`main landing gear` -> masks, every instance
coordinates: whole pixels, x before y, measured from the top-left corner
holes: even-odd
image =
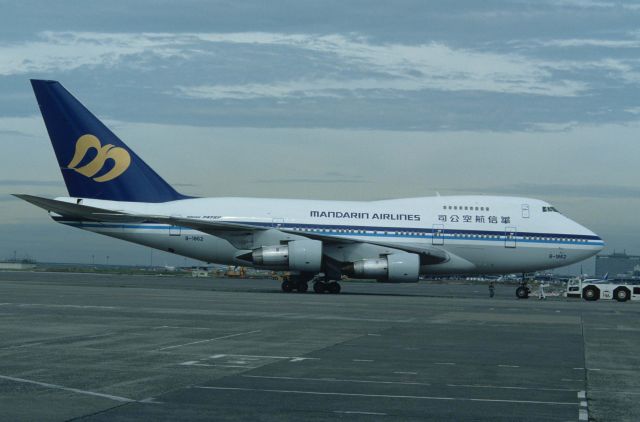
[[[329,293],[336,294],[340,293],[341,287],[339,283],[335,281],[328,282],[320,281],[316,281],[314,284],[314,292],[320,294],[327,292]]]
[[[295,291],[299,293],[304,293],[308,291],[308,283],[311,279],[304,277],[292,276],[283,280],[281,286],[282,291],[288,293]],[[327,292],[333,294],[338,294],[341,290],[340,284],[336,281],[327,282],[322,280],[316,280],[313,284],[313,288],[314,292],[319,294]]]
[[[281,287],[282,291],[287,293],[295,291],[299,293],[305,293],[308,289],[308,285],[307,281],[293,279],[286,279],[282,281]]]

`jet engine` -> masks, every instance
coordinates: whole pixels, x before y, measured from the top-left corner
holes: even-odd
[[[356,278],[374,278],[381,282],[400,283],[410,283],[417,282],[419,277],[420,263],[420,257],[416,254],[399,252],[376,258],[359,260],[350,264],[344,268],[344,272],[351,277]]]
[[[265,246],[255,249],[251,252],[250,257],[254,264],[260,266],[277,269],[286,269],[304,272],[318,272],[321,270],[322,258],[322,242],[310,239],[303,239],[292,241],[283,245]]]

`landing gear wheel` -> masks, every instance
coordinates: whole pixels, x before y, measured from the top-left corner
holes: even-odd
[[[337,282],[329,282],[327,286],[328,291],[332,294],[336,294],[340,293],[341,289],[341,287],[339,283]]]
[[[327,289],[327,287],[325,283],[320,281],[316,281],[313,286],[314,292],[320,294],[324,293]]]
[[[518,299],[527,299],[529,296],[529,290],[527,286],[519,286],[516,290],[516,295]]]
[[[284,280],[281,285],[281,287],[282,291],[288,293],[293,291],[293,287],[294,287],[292,282],[288,280]]]
[[[296,285],[297,289],[297,290],[299,293],[303,293],[307,292],[308,288],[308,285],[306,281],[298,281]]]

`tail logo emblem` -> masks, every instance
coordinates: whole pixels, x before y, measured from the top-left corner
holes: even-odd
[[[114,179],[118,177],[127,170],[131,162],[130,154],[123,148],[114,146],[110,144],[102,146],[99,139],[93,135],[85,134],[77,139],[74,156],[67,167],[97,182],[106,182]],[[87,164],[80,167],[77,167],[87,154],[91,148],[96,151],[96,156]],[[114,161],[113,167],[106,173],[98,177],[93,177],[102,170],[109,159]]]

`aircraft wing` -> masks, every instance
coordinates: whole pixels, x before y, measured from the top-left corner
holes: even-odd
[[[216,236],[224,237],[232,232],[247,232],[268,230],[273,228],[254,225],[246,223],[239,223],[223,221],[210,221],[162,215],[140,214],[133,214],[125,211],[109,210],[30,195],[20,194],[13,194],[17,197],[46,210],[67,217],[104,222],[140,223],[149,222],[186,227]],[[347,237],[327,235],[315,232],[307,232],[278,227],[279,231],[290,234],[309,238],[332,244],[344,244],[367,243],[375,245],[404,251],[420,255],[422,264],[439,263],[449,259],[448,254],[440,249],[418,244],[412,245],[375,241],[364,241]]]
[[[422,265],[439,263],[447,261],[449,257],[445,251],[425,245],[416,244],[416,245],[401,244],[389,242],[372,241],[368,240],[366,241],[355,239],[322,234],[313,232],[297,231],[287,229],[279,228],[280,231],[291,234],[294,234],[329,243],[342,243],[344,244],[365,243],[399,250],[420,255]]]

